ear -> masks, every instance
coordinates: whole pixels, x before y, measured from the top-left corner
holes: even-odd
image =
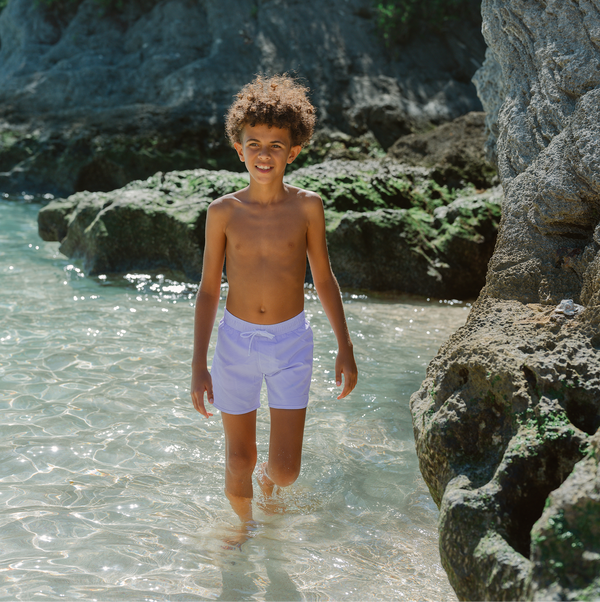
[[[301,151],[302,150],[302,146],[301,145],[297,145],[291,147],[289,155],[288,154],[287,164],[291,164],[297,157]]]
[[[241,143],[237,142],[235,142],[234,145],[234,147],[238,154],[240,161],[243,162],[245,161],[243,153],[243,148]]]

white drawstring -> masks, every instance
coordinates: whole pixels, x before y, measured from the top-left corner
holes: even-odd
[[[276,336],[267,331],[263,330],[254,330],[252,331],[242,332],[240,336],[243,338],[250,338],[248,352],[248,356],[250,355],[252,342],[256,336],[260,336],[264,337],[268,339],[272,339]]]

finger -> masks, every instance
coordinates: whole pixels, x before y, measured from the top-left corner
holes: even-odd
[[[205,387],[208,402],[213,405],[214,401],[212,391],[212,383],[210,383]],[[204,405],[204,393],[201,397],[202,405],[204,410],[204,414],[207,418],[213,415],[213,414],[207,411]]]
[[[340,399],[345,397],[355,388],[357,381],[357,376],[353,375],[348,378],[344,372],[344,387],[341,393],[337,398]]]
[[[213,416],[213,414],[207,411],[203,402],[204,401],[202,397],[202,407],[204,411],[204,415],[207,419],[208,418],[211,416]],[[215,403],[214,402],[214,400],[212,398],[208,397],[208,393],[207,391],[208,402],[211,404]]]
[[[348,384],[348,390],[346,394],[347,395],[353,391],[356,386],[357,382],[357,378],[356,377],[352,377],[354,378],[349,379]]]
[[[205,407],[203,399],[203,394],[201,397],[196,391],[192,395],[194,407],[196,410],[206,418],[210,418],[208,417],[213,415],[208,413]]]
[[[335,374],[336,386],[340,386],[342,383],[342,371],[336,364],[335,370]]]
[[[347,395],[348,394],[347,390],[348,384],[346,377],[344,373],[344,380],[343,378],[344,386],[342,392],[338,395],[337,399],[341,399]],[[341,383],[342,382],[338,383],[341,384]],[[341,381],[341,376],[340,379]]]

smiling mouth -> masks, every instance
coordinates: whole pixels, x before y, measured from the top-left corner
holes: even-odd
[[[273,169],[273,166],[263,165],[256,165],[257,170],[261,172],[265,173]]]

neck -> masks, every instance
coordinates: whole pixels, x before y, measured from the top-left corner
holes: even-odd
[[[286,189],[282,181],[274,182],[267,184],[261,184],[250,178],[249,192],[249,196],[252,201],[262,204],[270,204],[279,201],[284,197]]]

